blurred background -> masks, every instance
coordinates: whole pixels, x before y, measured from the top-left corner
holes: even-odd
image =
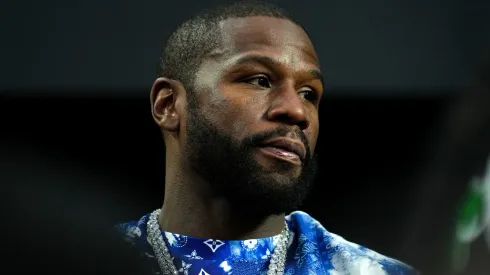
[[[415,266],[425,274],[490,274],[490,249],[486,239],[488,220],[490,176],[485,174],[490,152],[490,0],[407,0],[393,1],[329,0],[277,1],[272,1],[289,11],[307,30],[317,49],[327,85],[320,109],[321,130],[318,149],[321,171],[312,195],[302,209],[320,221],[329,231]],[[105,0],[40,1],[4,0],[0,2],[0,181],[5,211],[17,226],[3,227],[13,235],[19,227],[43,227],[48,235],[60,231],[59,226],[47,229],[57,219],[81,230],[136,219],[160,206],[164,195],[164,143],[150,113],[149,92],[155,78],[160,49],[165,39],[178,24],[201,9],[230,1],[145,1]]]

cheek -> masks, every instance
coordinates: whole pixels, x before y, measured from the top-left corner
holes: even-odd
[[[211,110],[210,111],[214,113],[215,121],[219,122],[218,128],[229,134],[236,140],[242,140],[252,133],[254,132],[255,125],[260,121],[262,116],[260,110],[262,107],[261,100],[250,94],[250,91],[242,91],[234,87],[222,85],[220,88],[220,98],[210,103]]]
[[[227,134],[232,136],[235,140],[240,140],[245,137],[247,132],[249,131],[248,127],[253,124],[245,109],[240,105],[235,102],[227,100],[219,100],[221,101],[216,101],[210,104],[206,111],[206,115],[220,131]]]
[[[246,105],[235,105],[230,112],[223,116],[231,135],[237,140],[242,140],[252,133],[254,132],[255,125],[257,124],[257,120],[253,113],[251,108]]]
[[[317,140],[317,137],[314,137],[310,143],[311,143],[310,146],[312,154],[314,152],[315,152]]]
[[[258,132],[262,128],[263,114],[263,108],[264,110],[263,102],[251,97],[246,98],[239,98],[234,99],[232,105],[234,110],[232,111],[234,114],[231,129],[233,129],[233,133],[234,137],[240,140],[245,138],[251,134]]]
[[[310,148],[312,152],[316,150],[315,149],[317,143],[319,132],[319,126],[318,119],[317,119],[313,121],[312,122],[307,132],[306,133],[307,137],[309,138]]]

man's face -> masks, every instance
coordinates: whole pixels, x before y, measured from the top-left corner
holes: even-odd
[[[318,109],[323,87],[319,70],[319,63],[314,49],[307,35],[301,28],[287,20],[268,17],[247,17],[226,20],[221,23],[224,45],[205,58],[197,74],[193,93],[188,93],[188,116],[182,128],[185,135],[185,157],[200,176],[214,188],[218,195],[226,197],[237,210],[258,215],[278,214],[291,211],[298,207],[311,187],[316,169],[315,147],[319,130]]]

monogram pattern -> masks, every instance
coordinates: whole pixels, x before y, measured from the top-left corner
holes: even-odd
[[[285,218],[290,230],[289,234],[290,238],[286,263],[284,274],[345,275],[408,275],[417,274],[412,268],[394,259],[384,256],[362,246],[347,241],[338,235],[328,232],[320,223],[304,212],[296,211]],[[235,275],[266,274],[271,255],[277,243],[278,235],[267,238],[244,240],[224,240],[202,239],[170,233],[162,231],[166,243],[179,274],[196,275],[212,275],[231,274]],[[150,214],[144,216],[138,221],[119,224],[116,228],[119,234],[136,248],[140,250],[142,256],[146,258],[156,274],[161,274],[157,261],[153,254],[153,249],[147,240],[146,231],[146,224]]]

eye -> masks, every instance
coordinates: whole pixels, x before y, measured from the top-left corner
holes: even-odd
[[[306,89],[308,90],[301,90],[299,93],[301,98],[305,100],[312,101],[310,102],[315,102],[318,98],[318,97],[316,92],[310,89]]]
[[[245,82],[255,85],[257,85],[265,88],[269,88],[271,87],[269,78],[267,76],[263,75],[260,75],[256,76],[246,79]]]

